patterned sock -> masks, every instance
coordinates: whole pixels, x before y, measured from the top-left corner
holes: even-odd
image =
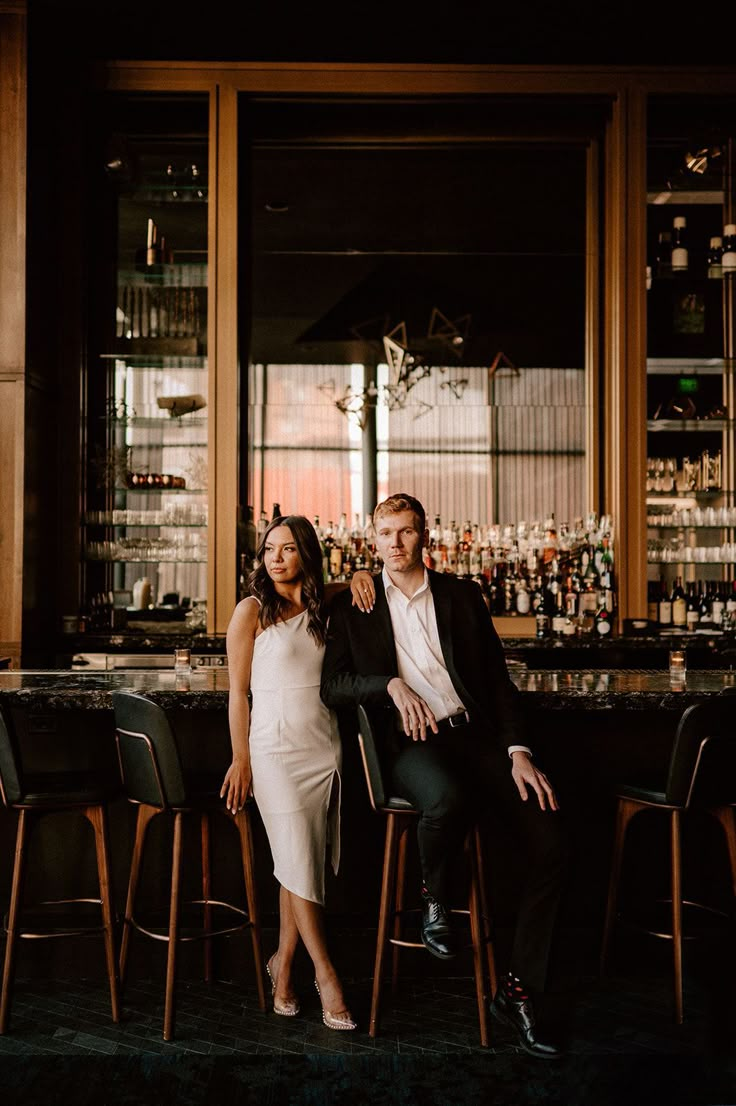
[[[505,995],[511,1001],[519,1003],[528,999],[529,995],[528,989],[525,987],[519,978],[509,971],[505,977],[502,984]]]

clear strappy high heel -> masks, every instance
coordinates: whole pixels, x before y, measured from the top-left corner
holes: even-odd
[[[271,966],[272,956],[265,966],[271,985],[271,992],[273,1000],[273,1009],[275,1014],[291,1017],[297,1015],[300,1011],[300,1006],[298,1000],[291,1000],[282,1004],[277,1004],[275,999],[276,983],[271,971]]]
[[[322,1005],[322,1012],[323,1022],[326,1027],[335,1030],[356,1030],[357,1024],[352,1018],[351,1014],[346,1010],[343,1015],[339,1016],[327,1010]],[[314,982],[317,993],[321,1001],[321,995],[319,986],[316,979]]]

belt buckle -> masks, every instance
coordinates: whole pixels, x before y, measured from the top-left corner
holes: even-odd
[[[451,728],[457,728],[468,723],[469,719],[467,711],[448,717],[448,722]]]

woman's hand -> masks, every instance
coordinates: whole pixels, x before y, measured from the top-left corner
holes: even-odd
[[[375,587],[371,573],[363,569],[354,573],[350,582],[350,589],[352,596],[352,605],[358,607],[364,614],[372,611],[375,599]]]
[[[226,809],[234,815],[242,809],[247,799],[252,793],[252,776],[250,763],[236,758],[233,761],[226,774],[220,794],[220,798],[225,798]]]

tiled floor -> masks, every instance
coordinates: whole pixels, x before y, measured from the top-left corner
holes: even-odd
[[[556,1066],[531,1059],[517,1047],[509,1031],[492,1022],[492,1048],[479,1048],[474,988],[468,977],[409,978],[395,1000],[388,993],[379,1037],[367,1035],[371,979],[345,980],[351,1007],[360,1024],[356,1033],[331,1032],[321,1024],[317,995],[305,985],[300,1016],[287,1019],[259,1011],[254,988],[230,982],[182,982],[178,989],[176,1040],[167,1044],[161,1038],[163,980],[132,981],[126,986],[121,1024],[111,1024],[106,986],[100,982],[48,983],[20,978],[16,982],[11,1031],[0,1039],[1,1102],[143,1103],[253,1102],[265,1106],[287,1103],[395,1103],[408,1104],[531,1103],[590,1106],[624,1102],[628,1106],[731,1106],[736,1103],[736,1033],[730,1007],[711,971],[691,971],[686,990],[686,1021],[681,1027],[673,1023],[670,980],[666,970],[648,974],[637,964],[635,973],[617,974],[603,981],[583,969],[546,998],[547,1023],[569,1045],[568,1057]]]

